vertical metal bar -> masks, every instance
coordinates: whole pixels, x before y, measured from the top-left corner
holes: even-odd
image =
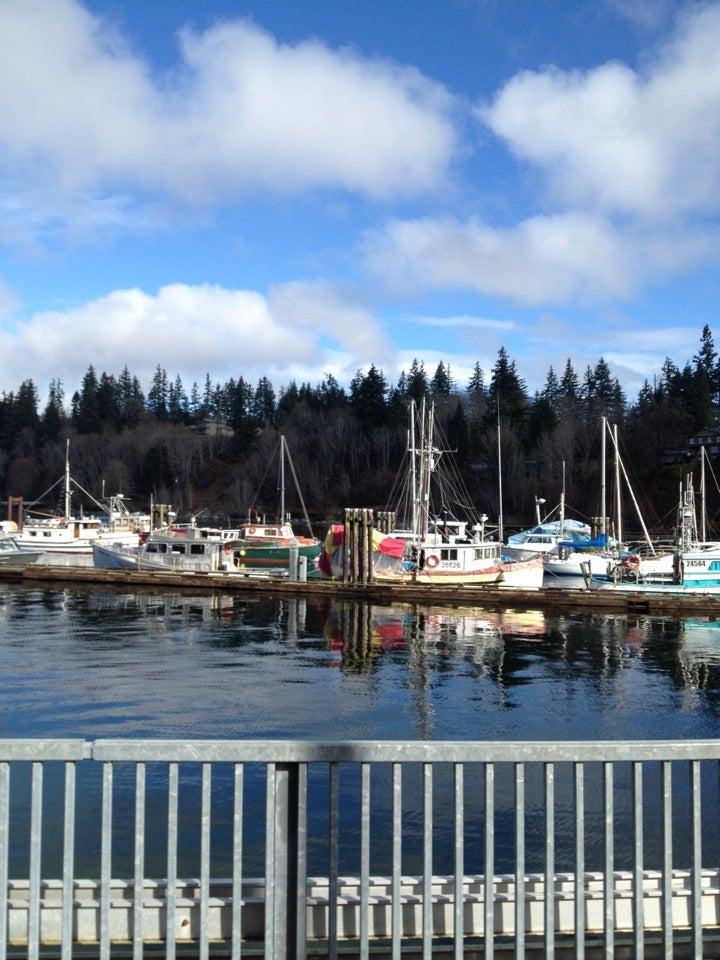
[[[485,858],[484,935],[486,960],[492,960],[494,953],[494,892],[495,881],[494,874],[495,870],[494,865],[494,763],[485,763],[485,829],[484,834]]]
[[[516,847],[515,864],[515,957],[519,960],[524,960],[525,954],[525,776],[523,763],[515,763],[515,843]]]
[[[168,773],[167,858],[166,911],[166,943],[165,948],[166,960],[175,960],[176,950],[176,904],[177,880],[178,826],[178,806],[179,776],[177,763],[170,763]]]
[[[614,780],[614,770],[612,762],[604,762],[603,767],[604,799],[604,839],[605,845],[604,888],[604,953],[607,960],[614,960],[615,925],[614,894],[614,798],[613,794]]]
[[[454,767],[455,783],[455,864],[454,887],[454,960],[462,960],[464,949],[464,768],[462,763],[456,763]]]
[[[8,876],[9,830],[10,776],[10,765],[6,762],[0,762],[0,960],[5,960],[7,948],[7,910]]]
[[[102,796],[101,839],[100,930],[100,960],[110,960],[110,893],[112,850],[112,801],[113,767],[111,762],[103,762]]]
[[[555,909],[554,858],[555,841],[554,830],[554,763],[545,763],[544,769],[545,789],[545,862],[544,947],[546,960],[553,960],[555,943],[554,930]]]
[[[305,960],[306,954],[307,879],[307,782],[308,770],[307,763],[299,763],[298,768],[297,841],[297,874],[296,878],[297,896],[297,902],[296,906],[297,914],[296,924],[297,960]]]
[[[329,823],[329,851],[328,920],[328,960],[337,960],[337,923],[338,889],[339,839],[339,766],[333,761],[330,765],[330,800]]]
[[[585,954],[585,928],[586,924],[585,909],[585,816],[584,793],[584,765],[577,761],[574,765],[574,796],[575,818],[575,901],[574,906],[575,952],[576,960],[584,960]]]
[[[702,887],[702,874],[701,801],[700,761],[692,761],[690,765],[690,798],[692,814],[692,952],[695,960],[702,960]]]
[[[401,888],[402,856],[402,768],[400,763],[394,763],[392,789],[393,793],[392,808],[393,825],[392,846],[392,960],[400,960],[400,955],[402,931]]]
[[[643,763],[636,760],[633,764],[633,797],[634,819],[634,860],[633,905],[634,950],[635,960],[643,960],[644,956],[644,872],[643,801]]]
[[[274,953],[274,890],[275,830],[275,763],[268,763],[266,769],[266,839],[265,862],[265,906],[264,929],[264,952],[265,960],[272,960]]]
[[[209,960],[209,931],[208,927],[209,913],[210,850],[211,822],[211,763],[202,763],[201,836],[200,867],[200,905],[199,960]]]
[[[360,960],[369,960],[369,884],[370,862],[370,763],[361,763],[361,871],[360,910]]]
[[[243,831],[243,792],[244,768],[242,763],[236,763],[234,767],[233,841],[232,907],[231,932],[231,960],[240,960],[241,955],[242,927],[242,883]]]
[[[61,948],[61,960],[68,960],[72,957],[73,937],[74,876],[75,802],[76,767],[74,762],[66,762],[65,767],[64,824],[63,833],[63,894]]]
[[[671,761],[662,761],[662,776],[663,860],[662,893],[662,907],[663,911],[662,922],[663,954],[666,960],[672,960],[673,954],[672,890],[672,770]]]
[[[433,868],[432,845],[433,810],[433,771],[431,763],[423,763],[423,770],[423,905],[422,922],[423,960],[430,960],[432,952],[433,915],[432,908],[432,872]]]
[[[32,766],[30,845],[29,886],[28,941],[28,960],[37,960],[39,955],[40,937],[40,898],[41,864],[42,814],[42,801],[43,767],[42,762],[34,761]]]
[[[146,768],[144,763],[138,762],[136,766],[135,825],[133,913],[133,960],[142,960],[143,952],[143,927],[145,852],[145,800]]]

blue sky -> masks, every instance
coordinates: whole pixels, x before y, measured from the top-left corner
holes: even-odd
[[[431,368],[443,357],[462,384],[477,359],[486,370],[505,343],[531,387],[570,354],[580,369],[604,354],[630,393],[670,355],[679,362],[693,355],[702,324],[714,324],[719,300],[720,110],[720,3],[685,4],[662,0],[414,0],[286,3],[207,0],[0,0],[0,389],[31,375],[41,385],[59,375],[72,390],[88,364],[116,372],[126,363],[146,378],[157,362],[187,378],[270,375],[278,385],[293,377],[319,379],[326,370],[347,381],[357,367],[376,362],[392,377],[416,355]]]

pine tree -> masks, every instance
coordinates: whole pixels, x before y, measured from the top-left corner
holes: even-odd
[[[452,389],[452,383],[449,369],[441,359],[432,378],[430,385],[430,389],[431,393],[434,398],[445,398],[450,396]]]
[[[64,393],[62,382],[58,379],[51,379],[49,386],[48,400],[43,413],[42,420],[42,430],[45,437],[51,440],[57,439],[61,432],[64,413],[63,405]]]
[[[374,427],[381,426],[385,422],[387,411],[386,399],[387,383],[382,372],[372,365],[365,376],[361,371],[357,372],[350,385],[350,406],[358,420],[366,427]]]
[[[167,371],[158,364],[156,368],[148,394],[147,401],[147,409],[159,419],[166,419],[168,415],[168,409],[169,393]]]
[[[98,407],[98,382],[94,369],[91,364],[83,378],[77,404],[76,426],[79,433],[84,434],[99,432],[101,425]]]
[[[428,395],[429,388],[427,375],[423,363],[414,358],[406,379],[405,391],[405,395],[408,400],[415,400],[416,403],[420,403],[424,397]]]

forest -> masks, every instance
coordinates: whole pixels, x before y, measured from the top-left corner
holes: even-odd
[[[483,371],[477,362],[468,382],[457,383],[445,362],[430,372],[417,360],[392,383],[376,365],[358,372],[346,388],[329,374],[318,384],[289,382],[277,391],[266,376],[253,384],[241,376],[219,383],[208,374],[202,384],[187,387],[158,364],[151,382],[145,386],[127,367],[118,374],[88,368],[77,390],[69,396],[59,379],[51,381],[45,404],[31,379],[0,396],[0,496],[23,496],[31,504],[63,471],[66,438],[70,438],[72,475],[93,494],[122,492],[134,509],[146,509],[150,495],[186,514],[203,511],[233,518],[277,510],[277,451],[279,433],[285,435],[311,517],[335,519],[344,506],[393,507],[387,500],[406,452],[409,402],[425,397],[435,402],[437,419],[478,512],[498,517],[498,425],[499,421],[506,524],[522,526],[532,522],[536,495],[553,504],[560,496],[564,463],[569,514],[582,519],[598,514],[601,417],[619,426],[624,460],[649,525],[656,529],[671,526],[679,478],[688,471],[687,438],[716,426],[720,409],[720,362],[709,326],[703,327],[696,354],[680,368],[667,358],[651,382],[645,382],[634,400],[629,400],[604,359],[578,373],[569,359],[548,370],[543,387],[531,394],[507,351],[501,347],[491,370]],[[51,500],[37,507],[49,510],[58,505]],[[288,505],[297,511],[297,501],[289,494]]]

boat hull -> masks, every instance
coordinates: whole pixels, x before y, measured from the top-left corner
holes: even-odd
[[[235,561],[240,570],[244,567],[253,568],[269,568],[288,567],[290,556],[290,546],[285,544],[255,544],[250,541],[239,541],[233,552]],[[318,541],[313,543],[298,545],[298,556],[307,558],[308,562],[317,560],[321,551],[321,545]]]

